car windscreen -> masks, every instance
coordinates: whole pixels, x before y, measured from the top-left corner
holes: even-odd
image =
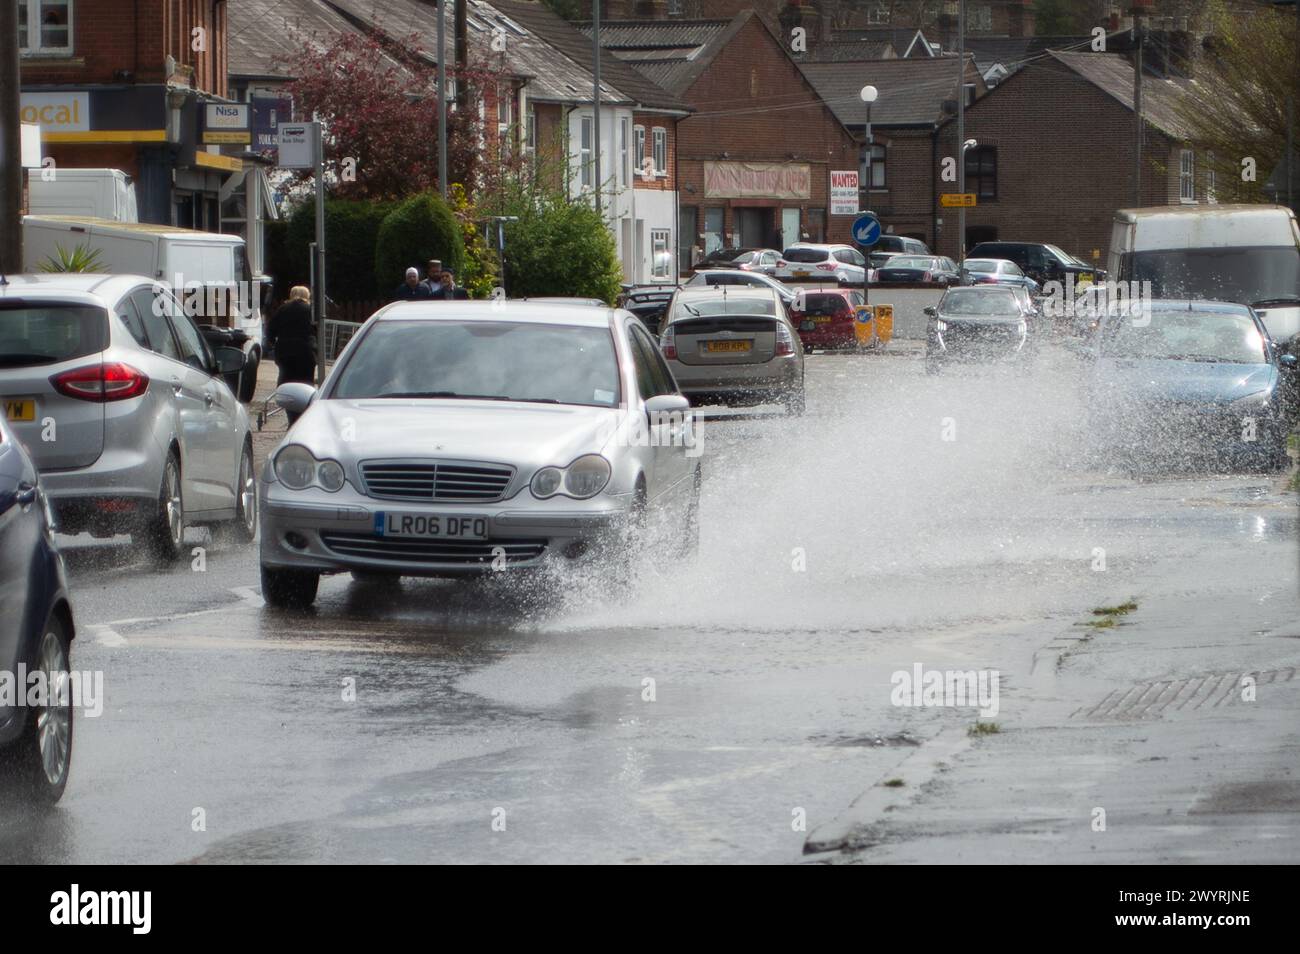
[[[830,294],[811,294],[804,296],[802,314],[809,316],[832,316],[849,314],[852,309],[848,302],[843,296]]]
[[[782,254],[782,258],[789,263],[816,263],[826,261],[829,257],[829,252],[823,249],[799,248],[795,247],[786,249]]]
[[[417,397],[476,398],[612,407],[619,403],[618,368],[611,334],[608,328],[523,322],[435,319],[376,321],[350,355],[328,397],[342,399]]]
[[[1102,343],[1102,353],[1119,357],[1258,364],[1267,362],[1264,339],[1253,320],[1246,316],[1228,313],[1192,311],[1153,311],[1145,314],[1139,310],[1130,316],[1118,317],[1108,323]]]
[[[108,331],[108,313],[101,307],[80,304],[14,302],[0,304],[0,368],[25,367],[57,363],[98,353],[107,347]]]
[[[976,288],[978,289],[952,289],[947,292],[941,302],[939,310],[945,314],[958,315],[985,316],[1004,315],[1011,313],[1019,314],[1019,306],[1011,289]]]
[[[967,272],[990,273],[998,272],[999,261],[983,260],[967,260],[962,266]]]
[[[885,267],[892,269],[897,268],[929,270],[935,267],[932,259],[923,257],[909,256],[896,256],[889,261]]]
[[[674,312],[676,318],[724,315],[776,315],[776,304],[773,298],[742,297],[729,299],[720,297],[679,302]]]
[[[1283,247],[1204,248],[1148,251],[1132,253],[1130,280],[1152,282],[1151,293],[1154,298],[1216,299],[1246,304],[1280,298],[1300,300],[1300,249],[1293,246]]]

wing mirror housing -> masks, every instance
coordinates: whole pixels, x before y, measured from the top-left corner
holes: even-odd
[[[309,384],[298,382],[291,382],[279,386],[272,396],[277,405],[289,413],[297,415],[304,413],[317,394],[316,388]]]
[[[653,424],[669,420],[685,421],[690,415],[691,409],[689,400],[681,394],[665,394],[654,396],[645,401],[645,409],[648,423]]]
[[[923,313],[930,317],[937,317],[937,308],[934,306],[927,306],[923,309]]]

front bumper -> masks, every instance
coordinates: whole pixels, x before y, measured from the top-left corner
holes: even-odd
[[[1029,339],[1026,326],[1021,325],[1003,324],[967,324],[949,321],[946,330],[939,331],[932,322],[927,333],[927,357],[931,359],[954,360],[977,360],[1018,359],[1026,353]]]
[[[601,494],[588,501],[553,498],[539,502],[525,488],[510,499],[493,504],[428,503],[368,498],[354,491],[350,484],[335,494],[319,490],[291,491],[278,483],[259,479],[260,558],[263,565],[279,568],[315,570],[328,573],[362,570],[414,576],[470,576],[506,569],[538,567],[551,562],[574,563],[598,559],[625,528],[632,495]],[[376,516],[387,511],[445,517],[481,517],[487,519],[487,539],[459,540],[381,536],[376,531]]]

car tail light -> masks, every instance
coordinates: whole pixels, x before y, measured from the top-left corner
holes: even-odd
[[[790,355],[794,353],[794,345],[792,336],[787,328],[783,325],[778,325],[777,330],[775,353],[777,356],[786,355]]]
[[[121,363],[102,363],[70,370],[51,377],[50,382],[59,393],[72,398],[96,402],[103,402],[129,399],[145,394],[150,379],[142,372],[132,366]]]
[[[929,282],[932,276],[931,272],[928,270],[923,273],[921,281],[925,282]]]
[[[662,333],[660,341],[661,350],[665,358],[675,360],[677,359],[677,351],[675,343],[675,332],[670,324]]]
[[[778,268],[783,268],[788,266],[788,263],[784,260],[778,260],[776,264]]]
[[[823,263],[818,263],[816,266],[817,269],[827,271],[835,271],[837,267],[837,263],[831,262],[825,262]]]

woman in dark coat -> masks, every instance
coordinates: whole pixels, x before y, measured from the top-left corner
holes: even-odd
[[[309,289],[304,286],[295,286],[290,289],[289,300],[278,309],[270,319],[265,336],[268,346],[274,349],[275,360],[279,370],[277,386],[291,382],[314,383],[316,362],[313,345],[313,328]],[[297,415],[288,414],[289,427],[295,423]]]

